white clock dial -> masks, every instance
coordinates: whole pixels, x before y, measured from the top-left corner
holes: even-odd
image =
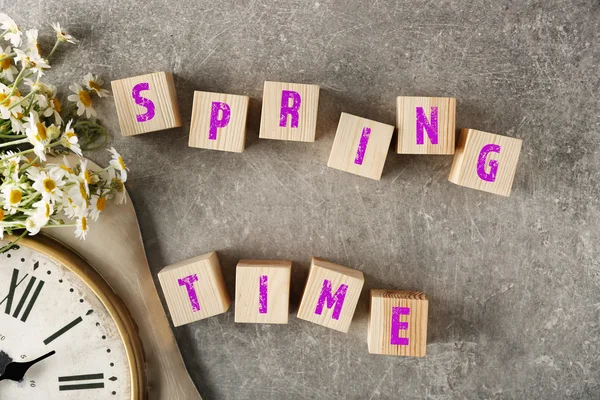
[[[125,347],[115,322],[100,300],[86,284],[76,274],[47,256],[22,245],[0,255],[0,375],[10,361],[25,362],[33,360],[54,350],[55,354],[32,366],[21,381],[0,380],[0,399],[84,399],[88,400],[99,399],[131,400],[131,374]]]

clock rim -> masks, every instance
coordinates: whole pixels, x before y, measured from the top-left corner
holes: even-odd
[[[106,309],[116,325],[124,345],[130,371],[131,395],[131,400],[146,400],[146,392],[145,357],[137,326],[125,304],[96,269],[84,258],[66,244],[43,233],[33,236],[19,238],[14,235],[4,235],[3,241],[13,242],[18,239],[17,246],[24,246],[43,254],[69,269],[89,287],[98,298]]]

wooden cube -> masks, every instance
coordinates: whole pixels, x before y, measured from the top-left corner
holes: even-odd
[[[235,318],[235,323],[261,323],[288,324],[290,284],[292,261],[256,260],[240,260],[236,269]]]
[[[264,88],[261,121],[259,137],[265,139],[311,142],[315,142],[319,94],[319,85],[276,82],[265,81]]]
[[[522,144],[522,140],[471,129],[462,129],[448,180],[459,185],[505,196],[510,195]]]
[[[189,146],[194,147],[242,153],[244,151],[246,134],[246,124],[249,102],[249,96],[233,95],[199,91],[195,91],[194,96],[189,139]]]
[[[373,179],[380,180],[394,130],[393,126],[359,117],[342,112],[327,166],[337,169]]]
[[[182,126],[173,77],[171,73],[165,72],[158,72],[150,74],[118,80],[111,82],[121,132],[124,137]]]
[[[313,257],[307,281],[296,317],[342,332],[348,332],[364,282],[364,277],[362,272],[326,261],[319,258]]]
[[[231,303],[216,252],[212,252],[180,262],[164,268],[157,274],[164,293],[174,326],[179,326],[226,312]]]
[[[371,289],[371,298],[370,313],[368,325],[368,345],[369,353],[377,354],[423,357],[426,353],[428,308],[428,299],[423,292]]]
[[[398,154],[455,154],[455,128],[456,98],[422,97],[402,97],[397,97],[397,118],[398,138],[396,150]]]

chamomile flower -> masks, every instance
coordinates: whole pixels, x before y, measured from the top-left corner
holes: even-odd
[[[110,166],[111,166],[116,170],[120,172],[120,178],[123,183],[127,181],[127,168],[122,157],[116,150],[113,146],[108,151],[112,154],[112,158],[110,162]]]
[[[70,120],[65,128],[65,132],[63,134],[60,141],[62,146],[68,148],[78,155],[78,156],[82,156],[82,152],[79,144],[78,143],[78,138],[73,129],[71,128],[72,120]]]
[[[76,223],[76,227],[75,234],[77,238],[85,240],[88,230],[89,230],[87,218],[85,216],[77,219]]]
[[[21,63],[23,68],[26,68],[37,74],[37,75],[42,77],[44,69],[49,69],[50,67],[44,59],[38,54],[34,52],[30,53],[26,53],[19,49],[15,49],[16,56],[16,60]]]
[[[87,215],[87,208],[75,203],[72,198],[68,196],[64,196],[62,204],[62,210],[66,216],[70,219],[74,219],[82,217]]]
[[[49,222],[50,218],[54,211],[54,205],[47,201],[43,199],[33,204],[34,210],[30,212],[30,216],[38,219],[39,225],[44,226]]]
[[[99,76],[89,73],[84,76],[83,82],[86,87],[91,91],[95,92],[99,97],[105,97],[110,94],[108,90],[101,88],[104,82]]]
[[[15,155],[14,152],[9,150],[4,154],[0,160],[0,164],[3,171],[4,176],[7,178],[11,178],[16,181],[20,180],[18,177],[19,175],[21,162],[26,160],[24,156],[20,155]]]
[[[33,181],[32,187],[38,192],[41,193],[43,199],[52,203],[55,203],[61,199],[63,195],[62,187],[66,184],[65,183],[61,175],[58,171],[52,169],[48,171],[32,166],[28,168],[26,172],[28,177]]]
[[[0,76],[10,82],[14,81],[14,78],[18,71],[14,64],[14,61],[11,55],[12,51],[12,47],[8,46],[4,49],[0,45]]]
[[[71,186],[67,194],[74,204],[86,210],[89,205],[89,185],[77,175],[72,175],[71,177],[74,184]]]
[[[44,123],[39,120],[39,115],[35,112],[31,112],[30,114],[28,127],[25,130],[27,137],[29,141],[33,146],[34,153],[39,157],[41,161],[46,161],[45,149],[50,140],[47,134],[47,129]]]
[[[3,208],[7,211],[10,216],[16,213],[23,200],[23,192],[19,185],[14,182],[9,183],[5,183],[2,188],[1,192],[3,200]]]
[[[41,58],[41,53],[39,44],[38,39],[38,35],[39,33],[37,29],[30,29],[25,32],[26,40],[26,49],[29,54],[34,55]]]
[[[43,226],[41,223],[40,219],[34,216],[31,216],[26,219],[25,224],[25,228],[29,233],[30,237],[31,236],[38,234],[40,230]]]
[[[4,13],[0,13],[0,31],[7,31],[4,35],[4,39],[11,42],[12,46],[20,46],[22,41],[22,33],[17,25],[14,20]]]
[[[62,29],[59,23],[51,23],[52,27],[54,30],[56,34],[57,40],[61,42],[68,42],[74,44],[75,44],[79,41],[73,37],[73,36],[62,30]]]
[[[124,183],[119,177],[117,177],[115,172],[112,168],[109,171],[109,176],[110,188],[114,194],[115,203],[119,205],[126,203],[127,198]]]
[[[92,200],[91,198],[90,206],[89,215],[92,220],[97,221],[101,212],[105,209],[107,202],[107,197],[103,196],[92,195]]]
[[[85,113],[87,118],[89,118],[96,115],[96,111],[92,108],[92,100],[90,95],[88,91],[82,88],[79,84],[76,83],[69,86],[69,88],[74,94],[68,95],[68,100],[77,104],[77,115],[81,116]]]

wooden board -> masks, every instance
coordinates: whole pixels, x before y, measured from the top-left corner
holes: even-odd
[[[291,277],[292,262],[275,260],[240,260],[237,265],[236,270],[235,311],[235,323],[260,323],[287,324],[289,313],[289,300]]]
[[[194,258],[182,261],[164,268],[157,274],[167,303],[173,324],[176,327],[223,313],[228,310],[231,302],[216,252],[212,252]]]
[[[370,295],[371,299],[368,327],[368,345],[369,353],[376,354],[421,357],[425,356],[426,351],[428,316],[428,298],[423,292],[371,289]]]
[[[261,120],[259,138],[266,139],[311,142],[315,141],[320,87],[318,85],[291,83],[265,81],[264,86]]]
[[[130,136],[182,126],[173,76],[168,72],[157,72],[150,74],[116,80],[111,82],[120,128],[123,136]]]
[[[380,180],[390,145],[394,130],[393,126],[345,113],[341,113],[340,119],[331,151],[327,166],[333,168],[376,180]]]
[[[119,206],[112,204],[104,210],[99,220],[91,225],[86,240],[82,241],[76,238],[72,227],[44,229],[44,233],[59,240],[83,256],[107,281],[127,306],[138,326],[145,353],[147,366],[146,370],[149,387],[149,400],[200,400],[201,398],[187,371],[154,284],[147,260],[135,210],[128,195],[127,203]],[[70,156],[69,161],[73,166],[77,161],[77,157]],[[99,167],[90,161],[87,166],[94,169]],[[61,162],[58,160],[49,160],[49,162]]]
[[[398,139],[396,149],[397,154],[455,154],[455,128],[456,98],[424,97],[409,97],[399,96],[397,100],[397,117]]]
[[[448,180],[458,185],[509,197],[511,192],[523,140],[472,129],[462,129]]]
[[[362,272],[315,257],[313,257],[309,273],[297,315],[298,318],[336,330],[347,333],[351,324],[364,282],[364,276]]]
[[[194,147],[242,153],[245,147],[246,131],[246,124],[249,102],[248,96],[226,94],[209,92],[195,91],[194,96],[189,137],[189,146]]]

